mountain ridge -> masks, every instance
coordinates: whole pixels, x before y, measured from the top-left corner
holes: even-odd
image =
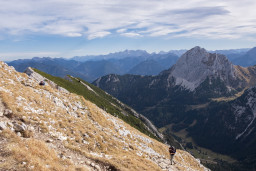
[[[232,125],[233,121],[234,113],[230,108],[229,102],[238,98],[244,94],[248,88],[255,86],[256,70],[256,66],[244,67],[234,65],[223,55],[210,53],[199,47],[195,47],[190,50],[181,56],[175,65],[156,76],[144,76],[126,75],[122,76],[116,75],[110,75],[100,78],[93,83],[132,107],[147,117],[158,127],[166,131],[164,135],[174,134],[186,148],[187,144],[201,145],[197,148],[205,147],[222,154],[226,154],[239,158],[234,151],[239,151],[242,153],[242,145],[248,146],[252,149],[253,146],[251,146],[245,142],[241,143],[231,143],[237,141],[234,137],[243,132],[240,128],[246,129],[246,124],[250,124],[250,122],[242,122],[235,125],[236,129],[229,130],[225,125]],[[252,118],[251,112],[243,114],[245,118]],[[204,157],[199,151],[192,151],[198,155]],[[250,134],[248,142],[254,142]],[[218,124],[215,131],[214,123]],[[202,134],[202,130],[205,130],[204,134]],[[185,143],[182,138],[186,139]],[[224,132],[219,128],[223,128]],[[226,120],[221,119],[226,117]],[[240,155],[247,155],[245,153]],[[201,138],[203,135],[205,138]]]
[[[234,63],[237,64],[238,64],[245,67],[252,66],[256,64],[256,59],[255,61],[256,55],[256,47],[255,47],[251,49],[247,52],[234,60]]]
[[[170,170],[209,170],[204,167],[193,157],[188,153],[179,149],[174,159],[175,165],[170,165],[168,153],[168,146],[146,136],[116,117],[109,114],[92,103],[82,97],[63,89],[47,81],[44,86],[40,86],[38,81],[46,78],[39,78],[30,77],[23,73],[16,72],[14,68],[0,62],[0,78],[1,100],[0,111],[3,112],[0,116],[0,142],[1,146],[0,153],[0,165],[3,170],[20,170],[24,169],[35,170],[133,170],[161,170],[165,169]]]
[[[81,78],[87,81],[91,82],[101,76],[114,73],[115,74],[127,74],[130,70],[135,69],[137,74],[144,74],[150,71],[154,75],[163,70],[169,68],[172,64],[176,62],[178,56],[169,53],[167,54],[148,54],[145,56],[130,56],[123,58],[116,58],[96,60],[92,60],[81,62],[82,61],[69,60],[61,58],[51,58],[47,57],[43,58],[36,58],[21,60],[16,60],[8,63],[9,65],[14,66],[17,71],[22,72],[28,67],[33,67],[55,76],[63,77],[68,74]],[[157,63],[159,63],[159,67],[155,70],[151,70],[151,68],[143,68],[147,70],[143,70],[142,68],[133,68],[147,60],[157,60]],[[115,54],[118,55],[119,53]]]
[[[208,76],[220,77],[222,81],[223,79],[231,77],[231,79],[235,77],[234,67],[231,63],[224,55],[214,54],[209,53],[204,49],[197,46],[188,51],[180,57],[176,64],[170,69],[171,71],[171,76],[175,78],[175,84],[177,85],[181,85],[193,91],[193,90],[201,84]]]

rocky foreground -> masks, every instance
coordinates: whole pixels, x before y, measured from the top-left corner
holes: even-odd
[[[16,72],[15,69],[0,61],[0,166],[0,170],[175,170],[209,170],[201,165],[199,161],[185,151],[178,150],[174,159],[174,165],[170,165],[168,150],[168,146],[146,136],[121,120],[107,113],[92,103],[86,100],[82,97],[71,93],[49,82],[44,86],[40,86],[38,78],[32,75],[30,77],[23,73]]]

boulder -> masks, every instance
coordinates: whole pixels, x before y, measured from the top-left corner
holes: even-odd
[[[26,86],[33,87],[33,81],[30,79],[29,79],[25,81],[24,84]]]
[[[33,126],[27,126],[27,130],[34,132],[33,131],[35,130]]]
[[[14,123],[13,126],[14,126],[14,130],[17,132],[24,132],[27,128],[27,127],[24,123],[18,124],[19,123]]]
[[[101,170],[100,166],[99,165],[95,165],[95,169],[99,171]]]
[[[54,141],[52,139],[48,139],[47,138],[46,143],[52,143]]]
[[[5,116],[8,116],[13,114],[12,110],[8,109],[5,109],[3,113]]]
[[[13,129],[13,124],[9,121],[8,120],[6,124],[8,128],[9,127],[12,131]]]
[[[3,130],[7,128],[6,124],[4,123],[6,122],[0,122],[0,130]]]
[[[22,136],[20,132],[17,132],[17,134],[20,138]]]

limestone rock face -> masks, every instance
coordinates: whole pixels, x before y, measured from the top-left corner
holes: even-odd
[[[251,137],[249,136],[253,137],[254,133],[253,130],[255,130],[256,124],[255,120],[256,118],[256,87],[255,87],[248,89],[244,94],[244,96],[235,100],[232,104],[232,113],[235,115],[233,123],[227,126],[233,129],[233,132],[237,133],[236,137],[236,141],[238,138],[239,140],[243,139],[246,143],[246,138]]]
[[[35,79],[35,80],[39,82],[44,80],[45,78],[39,74],[35,72],[34,71],[32,68],[28,67],[25,71],[26,74],[31,77]]]
[[[170,76],[174,76],[176,85],[180,85],[188,89],[192,90],[192,91],[202,83],[206,78],[210,76],[215,77],[220,77],[220,79],[226,82],[228,82],[233,79],[235,79],[236,72],[234,66],[224,55],[208,53],[204,48],[201,48],[197,46],[183,54],[177,62],[171,69],[171,71]]]

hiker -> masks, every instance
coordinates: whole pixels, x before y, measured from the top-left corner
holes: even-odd
[[[39,85],[45,85],[45,82],[44,81],[40,81]]]
[[[176,148],[174,146],[170,146],[169,149],[170,156],[171,158],[170,157],[171,164],[172,166],[174,156],[176,152]]]

